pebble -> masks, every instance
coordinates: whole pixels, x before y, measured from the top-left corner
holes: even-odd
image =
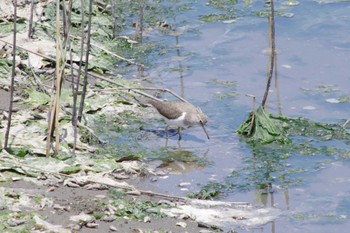
[[[151,218],[149,216],[145,216],[143,220],[145,223],[150,223],[151,222]]]
[[[184,222],[177,222],[176,225],[177,226],[184,228],[188,227],[186,226],[188,225]]]
[[[94,222],[90,222],[85,225],[87,228],[97,228],[99,224],[98,224]]]

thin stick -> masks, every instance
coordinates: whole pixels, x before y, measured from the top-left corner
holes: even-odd
[[[346,121],[342,126],[344,129],[346,126],[350,121],[350,119],[346,120]]]
[[[36,55],[51,61],[54,62],[55,62],[55,59],[42,54],[35,51],[33,51],[24,47],[20,45],[16,45],[17,48],[19,48],[28,52]],[[14,46],[14,44],[5,40],[4,40],[0,38],[0,42],[1,42],[11,45],[13,48]]]
[[[82,117],[84,106],[85,99],[87,88],[87,75],[89,60],[89,51],[91,46],[90,42],[91,36],[91,24],[92,12],[92,8],[93,0],[90,0],[89,5],[89,17],[88,24],[87,41],[87,45],[85,61],[84,78],[82,94],[80,104],[77,120],[80,122]]]
[[[164,88],[160,88],[144,87],[134,87],[130,88],[120,84],[117,85],[122,86],[122,88],[117,88],[123,90],[130,90],[138,94],[140,94],[144,96],[148,97],[155,100],[161,100],[157,98],[146,93],[137,91],[138,90],[152,90],[156,91],[167,92],[171,94],[179,99],[184,102],[188,103],[190,102],[175,93],[169,89]],[[110,81],[112,81],[111,79]],[[115,84],[117,84],[116,82]]]
[[[99,49],[110,55],[111,55],[123,61],[125,61],[131,64],[144,67],[144,65],[133,61],[129,59],[123,57],[117,54],[113,53],[99,45],[95,43],[91,42],[90,43],[91,45],[98,48]]]
[[[12,70],[11,79],[10,94],[9,113],[7,124],[6,132],[5,133],[4,148],[7,149],[8,147],[8,142],[11,124],[12,115],[13,109],[14,87],[15,70],[16,66],[16,44],[17,24],[17,0],[15,0],[13,1],[14,7],[14,25],[13,42],[13,46],[12,57],[13,55],[12,64]]]
[[[76,85],[75,87],[73,83],[73,104],[72,123],[74,127],[74,137],[73,150],[73,154],[75,154],[77,139],[77,121],[78,123],[77,116],[77,96],[79,91],[79,87],[81,74],[83,58],[84,45],[85,31],[84,32],[85,24],[85,20],[84,15],[86,14],[81,14],[81,31],[80,50],[80,55],[78,72],[77,77]],[[85,9],[85,1],[81,0],[81,5],[82,9]]]
[[[144,4],[144,0],[140,0],[139,9],[139,11],[137,15],[137,18],[135,32],[136,36],[135,37],[136,40],[141,43],[142,41],[143,24]]]
[[[57,1],[56,16],[56,73],[56,84],[55,103],[54,107],[55,109],[54,113],[55,123],[55,134],[56,140],[54,153],[58,155],[59,141],[59,115],[58,117],[60,101],[61,83],[62,78],[60,62],[61,60],[62,46],[62,42],[60,38],[60,6],[59,1]],[[63,15],[65,15],[64,11],[65,7],[63,9]],[[63,5],[65,5],[64,2]]]
[[[279,90],[278,73],[277,58],[277,54],[275,50],[275,54],[274,59],[275,57],[274,65],[275,67],[274,72],[275,84],[276,94],[277,100],[278,112],[281,116],[282,112],[281,105],[281,100]]]
[[[271,0],[270,4],[271,10],[271,12],[269,16],[269,28],[270,42],[271,40],[270,47],[270,55],[269,64],[268,77],[265,91],[264,96],[262,102],[262,107],[265,108],[266,103],[268,96],[269,91],[271,83],[272,76],[273,74],[274,64],[275,58],[274,60],[275,54],[275,35],[274,16],[274,5],[273,0]]]
[[[33,34],[33,20],[34,4],[34,0],[31,0],[30,18],[29,19],[28,34],[28,38],[32,38]]]
[[[115,3],[116,5],[115,1],[111,0],[113,1],[110,1],[111,5],[111,9],[113,21],[113,39],[117,38],[116,37],[117,24],[117,16],[115,10],[116,8]]]

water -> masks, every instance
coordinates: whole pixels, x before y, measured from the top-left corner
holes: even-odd
[[[176,136],[170,137],[167,142],[163,132],[154,130],[165,126],[148,116],[142,138],[138,138],[138,145],[147,151],[148,161],[158,162],[163,159],[164,167],[170,170],[170,175],[155,182],[145,180],[138,185],[174,195],[185,195],[189,192],[198,190],[210,182],[215,182],[232,186],[220,196],[220,200],[235,201],[248,201],[257,206],[273,206],[282,210],[283,214],[271,223],[248,232],[346,232],[350,227],[350,169],[348,141],[331,140],[324,144],[312,138],[303,138],[306,144],[313,143],[315,148],[322,148],[309,155],[293,150],[283,153],[276,148],[252,148],[235,134],[235,130],[247,117],[252,108],[252,99],[245,94],[255,95],[259,104],[264,93],[268,56],[267,21],[266,17],[257,17],[252,13],[262,9],[260,1],[254,1],[250,7],[241,3],[236,6],[238,17],[232,21],[205,23],[198,19],[205,14],[226,12],[201,1],[183,1],[179,3],[172,3],[167,6],[175,7],[188,2],[192,9],[176,13],[176,17],[166,19],[178,36],[171,35],[157,30],[145,35],[145,39],[162,43],[173,48],[167,54],[152,60],[152,67],[146,71],[153,78],[146,85],[169,88],[200,107],[209,117],[208,130],[211,137],[209,141],[200,127],[189,129],[183,132],[183,140],[179,143]],[[341,103],[331,103],[330,99],[335,99],[349,95],[350,19],[350,1],[315,1],[299,1],[298,6],[288,7],[276,2],[276,9],[284,9],[283,14],[292,17],[276,16],[276,43],[278,55],[279,89],[282,113],[290,117],[302,117],[321,122],[338,122],[349,118],[349,102]],[[276,89],[272,86],[269,101],[270,112],[277,112],[278,107]],[[264,194],[255,186],[266,181],[271,181],[274,193]],[[182,182],[192,183],[184,190],[177,186]],[[329,153],[334,147],[345,151]],[[238,232],[246,232],[242,228]]]

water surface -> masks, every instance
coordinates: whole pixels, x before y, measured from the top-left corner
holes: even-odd
[[[185,3],[191,7],[165,20],[176,33],[165,33],[157,30],[145,35],[144,40],[156,41],[172,48],[164,55],[152,59],[152,67],[146,70],[152,79],[148,81],[147,85],[169,88],[200,107],[210,117],[207,126],[211,139],[207,140],[200,126],[183,131],[183,141],[177,142],[177,136],[173,136],[167,141],[162,130],[165,124],[153,119],[155,112],[145,115],[147,122],[142,138],[138,137],[137,143],[148,152],[147,160],[161,164],[159,157],[165,159],[164,166],[171,171],[169,175],[155,182],[145,181],[139,185],[174,195],[185,195],[189,192],[197,191],[209,183],[214,182],[222,184],[230,188],[224,189],[218,199],[229,201],[248,201],[257,206],[275,207],[282,211],[282,215],[273,223],[251,230],[238,229],[238,232],[346,232],[350,227],[350,169],[348,141],[331,140],[326,142],[321,142],[313,138],[294,138],[296,142],[322,149],[309,154],[293,150],[291,153],[270,147],[253,148],[234,132],[247,117],[252,108],[252,99],[245,94],[255,95],[259,104],[264,93],[267,68],[268,27],[266,17],[258,17],[255,13],[264,9],[259,1],[252,1],[252,5],[240,3],[235,6],[237,12],[234,18],[207,23],[200,20],[203,15],[226,12],[205,1],[183,1],[179,3],[163,3],[168,7],[175,7]],[[279,77],[278,85],[282,113],[290,117],[301,117],[320,122],[340,122],[349,118],[349,102],[341,103],[333,103],[340,97],[349,96],[350,20],[350,1],[318,1],[306,0],[294,6],[287,6],[280,2],[276,3],[276,8],[283,12],[275,17],[276,25],[277,66]],[[272,86],[268,105],[271,112],[278,113],[278,105],[276,89]],[[256,186],[265,182],[272,182],[272,193],[265,193]],[[178,185],[183,182],[190,182],[189,186],[181,189]],[[328,153],[335,148],[345,151]]]

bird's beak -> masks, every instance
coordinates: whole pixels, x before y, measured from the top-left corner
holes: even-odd
[[[202,120],[200,120],[200,123],[209,141],[210,138],[204,124]]]

